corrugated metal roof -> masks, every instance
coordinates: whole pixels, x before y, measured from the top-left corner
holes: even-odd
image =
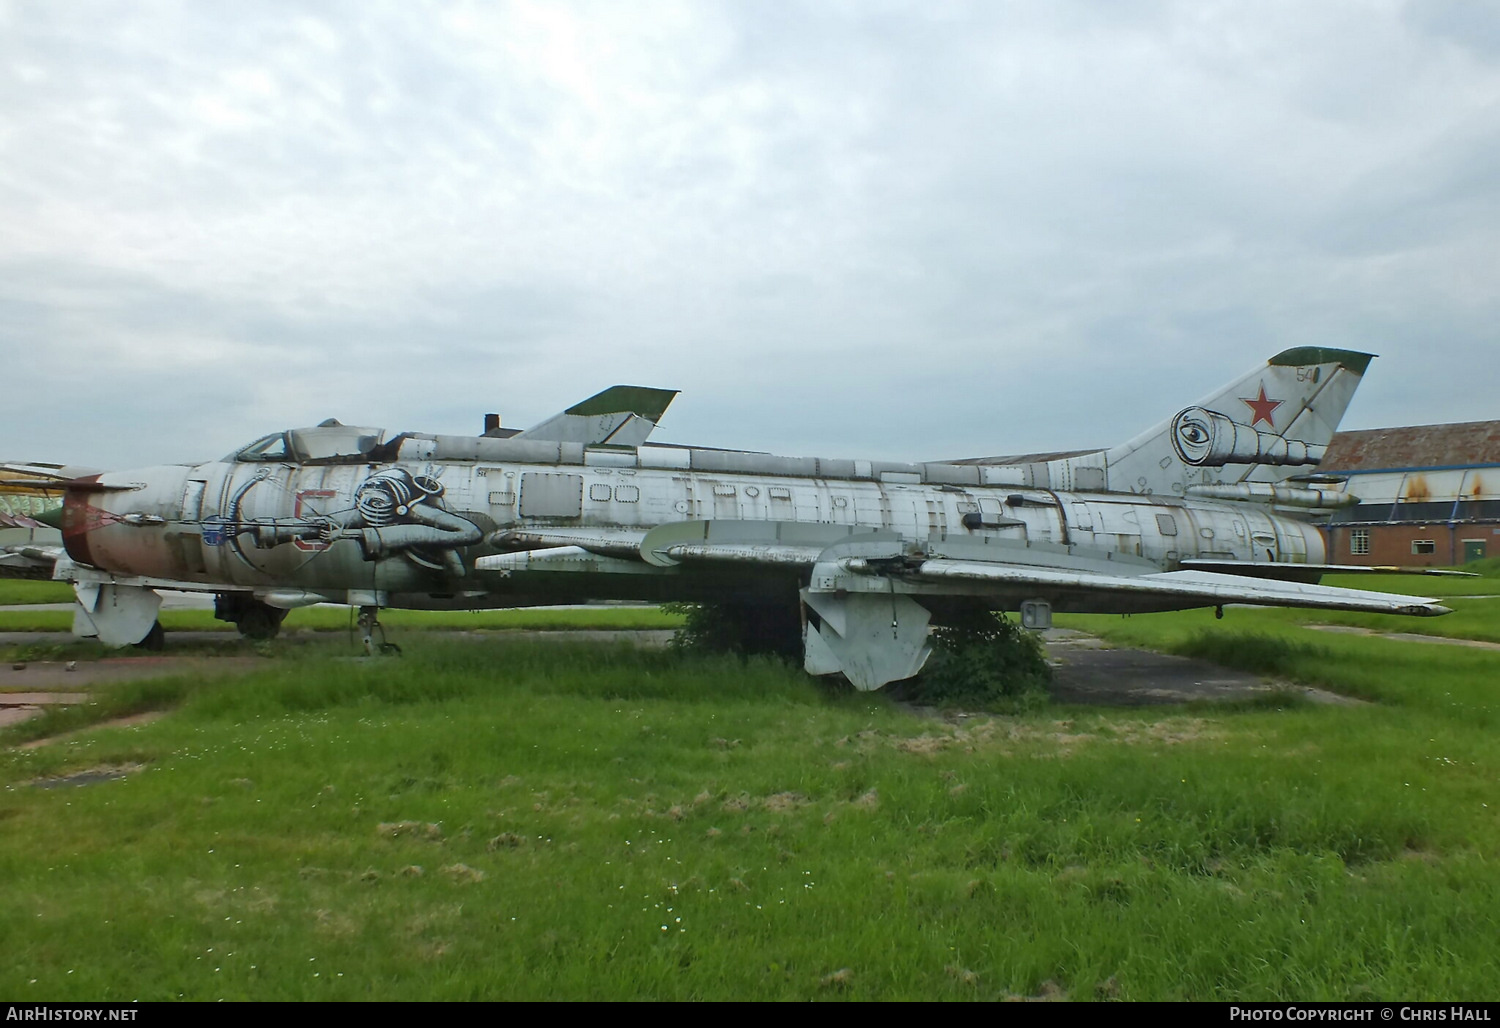
[[[1339,432],[1335,435],[1319,468],[1320,472],[1351,472],[1387,469],[1445,467],[1500,463],[1500,420]]]

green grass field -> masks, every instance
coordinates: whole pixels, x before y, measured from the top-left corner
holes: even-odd
[[[1059,995],[1077,999],[1482,999],[1492,997],[1500,960],[1499,652],[1310,631],[1276,611],[1231,608],[1220,623],[1210,613],[1069,619],[1114,640],[1201,654],[1374,702],[1323,707],[1286,697],[1235,706],[1148,709],[1052,708],[1028,716],[932,720],[876,696],[835,692],[789,668],[598,644],[404,635],[402,660],[352,660],[334,637],[262,648],[271,655],[246,675],[130,683],[104,691],[101,703],[7,730],[0,741],[74,730],[43,748],[0,752],[0,932],[17,956],[0,966],[0,995],[28,999],[975,999]],[[151,709],[171,712],[151,723],[75,731],[86,722]],[[80,771],[119,779],[45,787]],[[1493,630],[1495,601],[1473,600],[1475,612]]]
[[[49,603],[71,603],[74,598],[73,590],[70,584],[63,582],[0,578],[0,606],[18,604]]]

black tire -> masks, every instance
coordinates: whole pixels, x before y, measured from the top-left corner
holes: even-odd
[[[278,635],[281,624],[287,612],[264,604],[251,602],[242,609],[236,623],[240,634],[245,638],[260,641],[273,639]]]
[[[151,628],[143,639],[135,644],[135,648],[154,652],[164,650],[165,633],[160,620],[154,622]]]

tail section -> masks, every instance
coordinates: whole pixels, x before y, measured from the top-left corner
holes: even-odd
[[[1373,355],[1320,347],[1301,347],[1283,351],[1252,372],[1127,443],[1103,453],[1109,491],[1184,495],[1195,487],[1277,482],[1310,472],[1319,463]]]

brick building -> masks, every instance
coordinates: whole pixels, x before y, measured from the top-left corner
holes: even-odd
[[[1329,539],[1328,560],[1333,563],[1420,566],[1455,565],[1500,554],[1500,421],[1340,432],[1333,439],[1318,472],[1347,476],[1347,490],[1360,498],[1359,504],[1337,510],[1325,526]]]

